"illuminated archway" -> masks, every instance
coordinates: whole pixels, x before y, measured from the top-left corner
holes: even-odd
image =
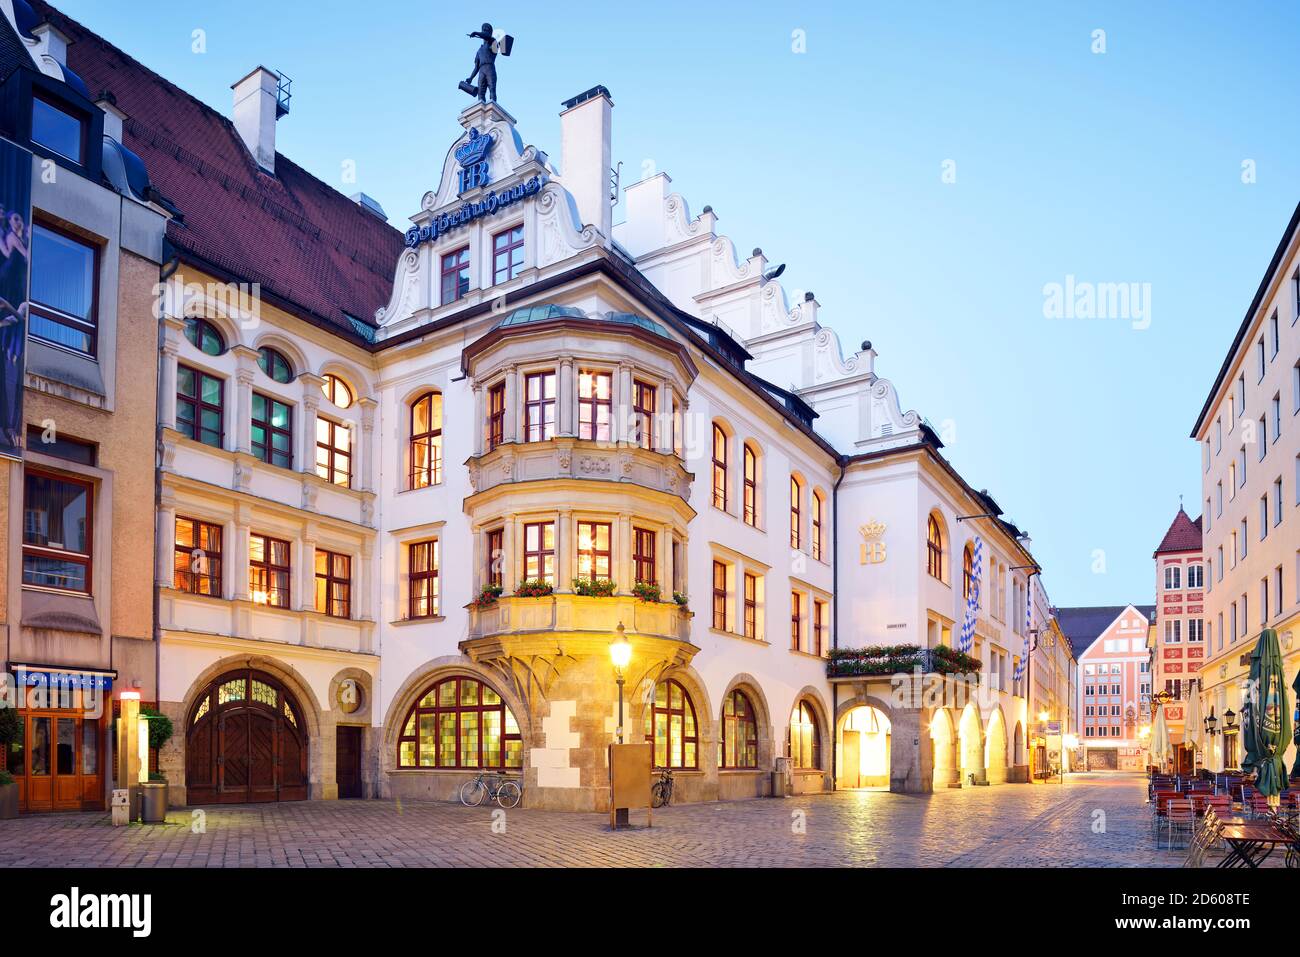
[[[837,788],[871,788],[888,789],[890,782],[890,758],[892,723],[884,711],[868,705],[853,707],[841,719],[838,738],[839,751]]]
[[[932,747],[933,763],[933,787],[937,789],[946,788],[958,781],[959,769],[957,757],[957,737],[952,718],[948,710],[942,708],[935,711],[929,726]]]
[[[985,760],[987,771],[987,778],[990,784],[1004,783],[1008,777],[1008,744],[1006,724],[1000,709],[996,707],[989,718]]]
[[[963,711],[958,727],[960,762],[960,781],[963,786],[971,783],[972,779],[977,783],[985,781],[984,752],[984,736],[978,710],[973,702],[967,704]]]

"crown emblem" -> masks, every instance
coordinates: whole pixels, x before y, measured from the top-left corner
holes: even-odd
[[[455,149],[454,154],[461,166],[465,167],[483,161],[493,145],[493,139],[491,135],[480,134],[477,129],[471,128],[469,132],[469,139],[460,146]]]
[[[885,532],[887,527],[885,524],[878,521],[873,520],[860,526],[859,530],[864,540],[873,540],[881,538]]]

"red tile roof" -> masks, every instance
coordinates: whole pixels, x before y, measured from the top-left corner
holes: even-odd
[[[1161,542],[1153,555],[1175,552],[1200,551],[1202,547],[1202,537],[1201,518],[1192,521],[1181,507]]]
[[[275,176],[262,172],[244,145],[231,121],[41,0],[31,0],[38,16],[51,21],[70,38],[68,65],[84,79],[92,94],[112,92],[118,108],[127,115],[123,144],[142,157],[154,187],[179,208],[183,219],[168,226],[168,237],[184,259],[208,267],[223,280],[261,283],[263,296],[291,312],[333,330],[357,335],[346,314],[373,324],[375,311],[389,301],[403,234],[277,153]]]

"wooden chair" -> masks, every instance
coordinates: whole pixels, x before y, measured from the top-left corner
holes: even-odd
[[[1190,800],[1170,800],[1164,819],[1164,824],[1167,836],[1167,848],[1172,849],[1175,834],[1184,835],[1190,843],[1196,825],[1196,819]]]

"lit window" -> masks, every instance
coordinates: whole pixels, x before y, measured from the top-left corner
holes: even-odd
[[[750,444],[746,442],[743,448],[743,520],[746,524],[757,527],[757,456]]]
[[[729,504],[727,487],[728,481],[728,447],[727,436],[719,424],[714,423],[713,429],[712,475],[713,481],[713,506],[726,512]]]
[[[522,736],[514,715],[495,691],[484,683],[470,677],[453,677],[442,680],[428,689],[406,715],[399,740],[398,765],[405,768],[429,767],[502,770],[523,767]]]
[[[798,769],[818,769],[820,765],[820,734],[815,714],[807,701],[800,701],[794,708],[791,715],[789,753],[792,765]]]
[[[222,526],[177,516],[175,527],[174,562],[174,588],[186,592],[217,597],[222,596]]]
[[[555,586],[555,526],[553,522],[527,523],[524,528],[524,579],[530,581],[541,580]]]
[[[317,417],[317,447],[316,468],[318,476],[328,482],[343,487],[350,487],[352,451],[351,426],[321,417]]]
[[[713,628],[720,631],[726,631],[726,615],[727,593],[726,581],[727,577],[726,565],[722,562],[714,561],[712,566],[713,572],[713,585],[712,589],[713,599]]]
[[[656,768],[694,769],[697,765],[698,732],[694,707],[687,692],[677,681],[669,679],[657,683],[652,704],[646,711],[645,739],[654,745],[654,764]]]
[[[350,618],[351,567],[351,557],[347,555],[318,549],[315,554],[315,603],[316,611],[333,617]]]
[[[290,598],[290,546],[288,542],[260,534],[251,534],[249,552],[249,589],[253,603],[288,609]]]
[[[340,378],[332,374],[323,375],[322,392],[337,408],[344,409],[350,407],[354,399],[352,391],[348,385]]]
[[[643,583],[652,584],[657,584],[656,567],[656,536],[654,531],[641,528],[633,528],[633,559],[634,579],[637,584]]]
[[[580,439],[599,441],[609,441],[611,437],[612,405],[612,377],[611,373],[580,370],[578,376],[578,426]]]
[[[525,375],[525,442],[545,441],[554,438],[556,423],[556,375],[553,371]]]
[[[823,535],[825,502],[821,493],[814,491],[812,498],[812,555],[814,559],[824,560],[824,542]]]
[[[931,577],[943,581],[943,537],[942,530],[936,517],[932,514],[927,521],[927,572]]]
[[[443,450],[442,426],[443,406],[442,395],[432,392],[420,396],[411,404],[410,421],[411,436],[409,453],[410,463],[410,488],[420,488],[440,484],[442,480]]]
[[[802,543],[801,530],[801,516],[802,484],[797,477],[792,476],[790,482],[790,548],[799,549]]]
[[[578,570],[578,577],[582,578],[608,580],[611,576],[611,548],[612,528],[609,523],[579,522],[577,526],[578,544],[577,548]]]
[[[719,743],[719,767],[731,769],[749,769],[758,767],[757,722],[754,709],[747,696],[740,689],[727,694],[724,700],[721,725],[721,739]]]

